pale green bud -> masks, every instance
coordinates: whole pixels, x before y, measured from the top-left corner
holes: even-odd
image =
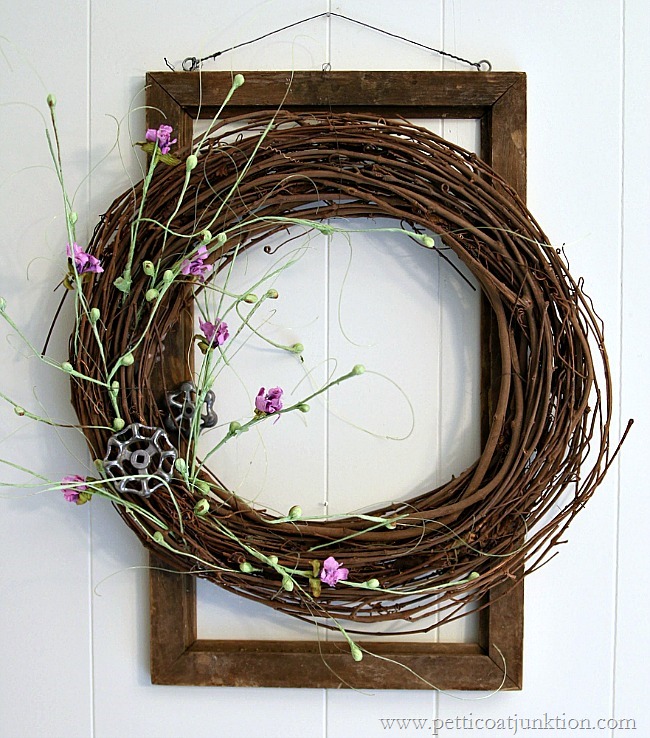
[[[202,240],[203,243],[206,244],[210,243],[212,239],[212,233],[208,230],[207,229],[202,232],[201,236]],[[222,235],[224,234],[219,234]]]
[[[360,662],[363,658],[363,653],[359,647],[354,643],[350,641],[350,649],[352,657],[355,662]]]
[[[126,354],[121,358],[120,363],[124,366],[129,366],[133,365],[134,361],[134,357],[132,353],[130,353],[130,352]]]
[[[57,102],[56,97],[52,94],[48,94],[47,97],[47,103],[50,108],[52,108],[56,106]]]
[[[70,362],[63,362],[61,365],[61,369],[66,372],[69,373],[73,372],[75,370]]]
[[[219,233],[217,236],[217,243],[221,245],[221,244],[225,243],[227,239],[227,235],[224,233]]]
[[[367,587],[371,589],[375,589],[379,587],[380,583],[376,578],[372,578],[365,583]]]
[[[7,304],[5,298],[1,297],[0,298],[0,312],[4,312]]]
[[[90,322],[94,325],[95,324],[99,321],[101,314],[99,309],[95,307],[90,310],[89,317]]]
[[[475,572],[471,572],[468,577],[468,580],[472,581],[477,579],[480,575],[478,572],[474,571]]]
[[[229,433],[232,435],[236,434],[241,428],[242,427],[240,423],[236,421],[232,421],[229,426]]]
[[[142,266],[144,273],[148,276],[153,276],[155,272],[155,267],[154,265],[151,261],[147,260],[143,262]]]
[[[366,371],[364,366],[360,364],[358,364],[353,367],[352,372],[353,375],[360,375],[364,373]]]
[[[210,485],[202,480],[196,480],[193,485],[203,494],[207,495],[210,491]]]
[[[118,380],[114,380],[111,384],[111,388],[112,394],[117,395],[117,392],[118,394],[120,388],[120,384]]]
[[[278,557],[274,555],[272,555],[268,557],[268,559],[269,563],[273,566],[276,566],[278,563]]]
[[[174,273],[170,270],[165,270],[162,277],[163,283],[168,284],[170,284],[174,279]]]
[[[124,419],[120,418],[115,418],[112,425],[114,430],[114,431],[118,432],[122,430],[124,428],[125,424],[125,423]]]
[[[290,577],[286,576],[282,578],[282,587],[286,590],[284,591],[292,592],[294,589],[294,583],[293,581]]]
[[[77,224],[76,223],[78,219],[78,214],[73,211],[69,213],[68,218],[69,221],[71,225]]]
[[[204,517],[209,511],[210,506],[208,501],[205,499],[200,499],[196,504],[194,508],[194,512],[197,517]]]
[[[153,288],[147,291],[145,295],[145,299],[149,302],[153,301],[157,299],[159,295],[159,291]]]
[[[239,566],[240,571],[243,573],[251,573],[254,571],[254,567],[248,562],[242,562]]]
[[[258,302],[258,297],[253,293],[249,293],[243,298],[246,303],[253,304],[257,302]]]
[[[175,464],[174,463],[176,469],[179,473],[183,475],[186,474],[187,470],[187,465],[184,459],[180,457],[176,459]]]
[[[304,350],[304,345],[301,343],[295,343],[291,348],[292,352],[299,354],[301,354]]]
[[[310,407],[309,404],[305,403],[300,403],[297,407],[298,410],[303,413],[306,413],[310,411]]]
[[[19,406],[14,406],[14,410],[15,414],[21,417],[25,415],[25,409]]]
[[[299,505],[295,505],[290,508],[288,514],[288,519],[293,520],[299,519],[302,515],[302,510]]]
[[[269,289],[266,293],[266,297],[270,299],[277,299],[279,295],[278,291],[275,289]]]
[[[187,157],[186,162],[186,170],[188,171],[192,171],[197,166],[198,162],[197,156],[193,154],[192,154]]]
[[[156,531],[153,535],[153,540],[157,543],[161,544],[164,543],[164,538],[163,534],[159,531]]]
[[[419,241],[423,245],[428,248],[434,248],[435,242],[433,238],[429,236],[423,234],[415,233],[408,233],[414,240]]]
[[[244,84],[245,80],[244,76],[241,74],[236,74],[233,80],[233,84],[232,85],[233,89],[236,89],[240,87]]]

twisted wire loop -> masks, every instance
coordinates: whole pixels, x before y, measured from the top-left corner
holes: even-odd
[[[246,174],[210,229],[230,236],[214,257],[227,264],[235,244],[251,249],[288,226],[269,217],[292,216],[315,220],[387,217],[439,236],[472,272],[487,299],[498,334],[497,370],[500,382],[483,450],[476,462],[439,487],[405,500],[408,490],[395,490],[394,501],[369,513],[388,520],[389,526],[374,526],[355,517],[270,524],[271,515],[229,492],[208,469],[202,478],[213,486],[210,516],[196,517],[193,512],[198,496],[178,479],[170,481],[183,521],[167,492],[137,500],[170,527],[163,535],[169,544],[216,567],[200,574],[221,586],[303,620],[327,619],[327,615],[357,624],[401,619],[411,622],[412,633],[433,628],[416,621],[437,610],[439,625],[460,616],[463,606],[477,602],[494,585],[512,580],[521,569],[532,570],[548,559],[567,527],[602,480],[614,454],[609,440],[612,388],[601,323],[590,302],[517,194],[478,157],[422,128],[399,120],[374,120],[364,115],[267,113],[240,116],[217,124],[199,152],[199,167],[176,217],[163,254],[161,224],[171,217],[183,185],[184,166],[155,173],[139,228],[138,261],[162,259],[162,269],[169,268],[191,248],[188,237],[206,227],[259,145]],[[143,296],[150,285],[140,266],[134,269],[132,291],[123,304],[111,283],[124,270],[132,225],[141,203],[142,184],[115,199],[89,247],[106,268],[102,279],[86,287],[89,303],[102,311],[100,332],[109,363],[128,351],[149,310]],[[151,377],[156,367],[165,362],[164,341],[191,302],[185,287],[172,286],[131,365],[120,368],[118,401],[124,421],[157,427],[163,424]],[[245,556],[239,544],[210,519],[214,516],[239,539],[288,568],[309,569],[309,560],[333,555],[351,571],[351,581],[377,580],[392,593],[340,586],[324,589],[316,600],[298,588],[285,592],[271,567],[248,573],[237,570]],[[73,404],[84,425],[111,425],[113,415],[108,395],[100,385],[73,380]],[[72,360],[79,370],[100,378],[102,363],[88,322],[82,321],[77,342],[71,339]],[[190,570],[196,561],[157,546],[151,539],[156,526],[119,509],[122,516],[143,542],[180,570]],[[95,456],[101,459],[110,433],[97,428],[85,430]],[[476,570],[481,576],[471,583],[453,584]],[[261,131],[274,120],[260,144]]]

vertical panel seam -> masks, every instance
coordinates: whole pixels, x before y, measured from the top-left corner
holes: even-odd
[[[441,49],[446,49],[446,0],[440,0],[440,16],[439,20],[440,24],[439,40]],[[438,719],[440,712],[440,695],[439,690],[434,690],[432,696],[432,710],[434,719]],[[438,468],[440,463],[440,419],[442,414],[439,402],[439,422],[437,448],[437,462]],[[439,292],[438,290],[439,316],[439,325],[441,324],[440,313],[440,304],[441,300],[440,287],[440,267],[438,258]],[[445,57],[440,57],[439,66],[441,70],[445,70]],[[439,628],[434,630],[436,643],[440,641],[440,637]],[[439,398],[441,391],[441,375],[439,372]],[[440,132],[444,137],[444,121]]]
[[[327,360],[330,355],[331,340],[330,321],[330,316],[331,302],[330,298],[331,282],[331,257],[332,235],[325,235],[325,245],[326,251],[324,263],[325,269],[325,283],[324,292],[325,304],[324,308],[325,320],[325,381],[329,380],[328,371],[328,364]],[[325,457],[324,472],[324,503],[325,513],[329,514],[330,480],[330,434],[331,428],[329,406],[330,408],[330,388],[325,393],[324,432],[324,453]]]
[[[331,337],[330,332],[330,314],[331,302],[330,298],[331,282],[331,255],[332,235],[325,235],[325,242],[326,253],[324,262],[325,268],[324,306],[325,322],[325,380],[328,380],[328,364],[327,360],[330,354]],[[330,390],[328,389],[325,394],[324,431],[324,513],[329,513],[330,461],[330,432],[331,428],[329,407],[330,399]],[[327,63],[331,63],[332,55],[332,18],[328,15],[325,26],[325,54]],[[328,738],[328,692],[324,689],[323,716],[323,738]],[[332,0],[326,0],[326,9],[331,12]],[[330,630],[325,630],[325,641],[329,640]]]
[[[619,358],[617,399],[619,408],[618,433],[620,438],[622,431],[622,420],[623,396],[622,387],[624,363],[624,286],[625,264],[625,153],[626,134],[625,121],[626,89],[626,33],[626,7],[625,0],[620,0],[620,10],[621,18],[619,47],[620,51],[620,147],[619,151],[620,161],[619,244],[620,283],[619,288]],[[611,687],[611,716],[616,717],[616,683],[618,652],[618,630],[620,573],[619,569],[621,538],[621,464],[620,456],[617,462],[616,485],[616,544],[614,549],[613,618],[612,628],[613,632]],[[612,729],[609,736],[614,737],[614,729]]]
[[[94,738],[96,734],[96,698],[95,687],[94,618],[93,585],[94,564],[93,549],[94,540],[93,531],[93,511],[91,510],[89,516],[88,575],[89,661],[89,674],[88,678],[90,693],[89,707],[90,711],[90,738]],[[92,155],[92,131],[91,127],[92,111],[92,0],[87,0],[87,52],[86,75],[86,98],[87,102],[86,121],[86,152],[86,161],[87,171],[91,173]],[[90,222],[90,204],[92,200],[92,178],[88,177],[86,210],[88,225]]]
[[[325,64],[331,64],[332,56],[332,34],[331,30],[332,26],[331,20],[331,16],[326,17],[325,34]],[[326,11],[331,14],[332,11],[332,0],[326,0]]]

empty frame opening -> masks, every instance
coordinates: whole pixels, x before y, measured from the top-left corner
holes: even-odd
[[[356,219],[328,221],[338,231],[328,236],[296,226],[239,255],[233,270],[224,269],[213,282],[230,294],[276,290],[279,298],[265,301],[261,309],[243,305],[247,326],[220,291],[212,291],[200,298],[212,315],[224,311],[232,339],[222,347],[230,361],[221,368],[214,386],[218,424],[200,436],[198,458],[209,455],[233,420],[244,422],[251,417],[258,388],[283,387],[285,404],[297,402],[359,363],[368,371],[314,398],[306,415],[296,412],[266,422],[231,440],[209,458],[207,465],[228,489],[258,507],[281,516],[298,504],[306,517],[317,518],[363,512],[395,500],[405,500],[445,483],[473,463],[480,453],[480,291],[474,277],[438,238],[434,250],[421,247],[406,234],[391,231],[404,225],[391,219]],[[256,639],[315,639],[315,628],[199,580],[197,591],[198,637],[243,640],[255,632]],[[478,120],[446,120],[415,121],[449,140],[477,153],[481,148]],[[408,636],[414,641],[475,642],[478,636],[478,615],[472,614],[435,629]],[[363,626],[363,631],[399,634],[414,629],[414,625],[395,621]],[[417,622],[417,628],[435,626],[435,615]],[[301,355],[277,348],[302,343]],[[339,634],[320,629],[320,639],[340,638]],[[197,367],[203,355],[196,353]]]

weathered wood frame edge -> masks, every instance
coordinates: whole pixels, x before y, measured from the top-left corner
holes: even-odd
[[[224,686],[387,689],[516,690],[522,687],[523,645],[523,580],[493,588],[481,613],[477,643],[364,642],[364,648],[394,661],[367,657],[360,663],[353,662],[345,644],[327,642],[202,640],[197,638],[196,593],[194,577],[169,573],[152,554],[150,575],[151,677],[154,684]],[[327,72],[243,72],[247,83],[238,90],[226,113],[231,115],[272,108],[361,112],[379,117],[480,119],[481,128],[481,156],[525,198],[526,176],[526,75],[518,72],[489,73],[408,71],[398,72],[331,71]],[[230,72],[185,73],[149,72],[146,79],[147,127],[157,127],[162,121],[172,125],[180,148],[191,143],[195,118],[212,118],[231,86]],[[491,399],[498,384],[498,348],[491,325],[491,311],[484,309],[482,324],[482,411],[484,436],[491,417]],[[182,326],[166,344],[166,353],[178,353],[177,367],[184,367],[187,342],[192,334],[192,324]],[[183,375],[167,380],[185,380]]]

